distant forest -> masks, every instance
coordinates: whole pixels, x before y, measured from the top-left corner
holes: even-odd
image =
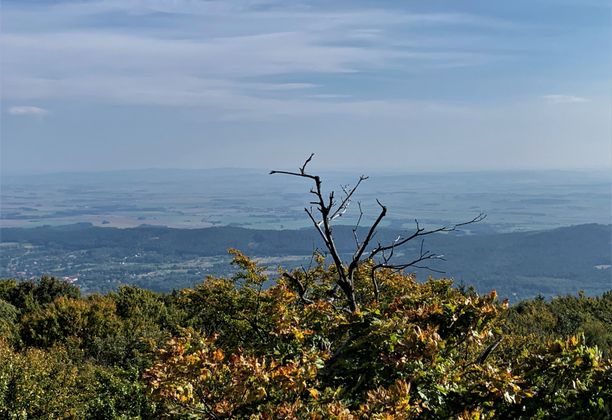
[[[306,263],[315,249],[324,250],[319,238],[313,229],[291,230],[258,230],[235,227],[218,227],[199,229],[181,229],[147,226],[124,229],[100,227],[83,223],[57,227],[19,228],[0,229],[3,251],[0,257],[0,277],[20,277],[14,273],[27,269],[30,277],[46,274],[79,277],[77,284],[86,292],[113,290],[121,284],[130,283],[156,291],[168,291],[193,285],[207,275],[229,275],[227,248],[237,248],[252,257],[281,257],[300,256],[281,263],[289,269]],[[457,283],[472,286],[483,293],[495,288],[501,296],[509,297],[511,301],[542,295],[546,297],[582,291],[589,295],[601,294],[611,288],[611,225],[587,224],[544,231],[497,234],[466,235],[461,232],[431,235],[423,246],[445,256],[446,261],[437,261],[435,267]],[[335,234],[339,252],[348,253],[355,248],[350,226],[335,226]],[[374,241],[390,242],[399,234],[396,229],[380,228]],[[198,267],[198,259],[204,257],[217,262],[205,269]],[[414,243],[402,250],[408,256],[416,251],[420,243]],[[425,280],[432,272],[416,270],[418,279]],[[53,265],[67,255],[70,261],[58,267]],[[276,264],[269,263],[270,271],[276,271]]]

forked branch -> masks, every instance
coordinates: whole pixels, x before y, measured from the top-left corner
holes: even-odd
[[[304,209],[321,237],[331,257],[336,268],[338,276],[332,294],[340,287],[347,299],[350,312],[358,311],[358,304],[355,296],[354,277],[363,261],[372,261],[371,278],[373,284],[375,296],[378,300],[379,290],[378,283],[376,279],[376,270],[384,268],[400,271],[410,267],[422,268],[437,272],[442,272],[421,263],[431,260],[444,260],[443,256],[424,249],[424,240],[422,240],[418,256],[409,262],[393,263],[396,249],[417,238],[441,232],[449,232],[454,231],[463,226],[482,221],[487,216],[481,213],[469,221],[430,230],[421,227],[417,219],[415,231],[405,237],[399,236],[392,243],[384,245],[380,243],[368,253],[367,251],[382,221],[387,216],[387,208],[377,199],[380,211],[376,219],[368,229],[363,241],[359,240],[357,232],[363,216],[363,210],[358,202],[359,217],[355,226],[352,231],[355,241],[355,250],[348,264],[343,261],[334,241],[332,222],[346,213],[354,194],[363,181],[368,180],[367,176],[361,175],[356,183],[352,188],[342,187],[344,197],[337,204],[334,191],[325,196],[322,189],[322,182],[319,176],[307,172],[307,167],[314,157],[313,152],[296,173],[292,171],[272,170],[269,174],[280,174],[301,177],[313,181],[314,185],[309,192],[316,197],[310,204],[316,208],[316,216],[313,207]],[[296,277],[289,274],[284,275],[296,285],[301,299],[306,303],[304,286]]]

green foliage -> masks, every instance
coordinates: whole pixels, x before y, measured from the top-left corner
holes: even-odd
[[[587,347],[583,336],[572,336],[566,340],[555,340],[536,355],[532,354],[518,360],[525,380],[535,397],[526,401],[520,412],[525,417],[538,417],[569,418],[582,419],[592,417],[597,418],[612,415],[612,408],[609,404],[612,400],[612,366],[609,359],[603,360],[599,351],[596,347]],[[518,415],[520,411],[513,412]]]
[[[523,335],[534,335],[536,340],[583,334],[588,345],[598,347],[609,358],[612,354],[612,290],[598,297],[587,297],[583,295],[557,297],[548,302],[541,298],[521,302],[514,306],[506,315],[508,322],[508,329],[511,333]]]
[[[78,370],[64,351],[58,348],[51,352],[47,352],[37,349],[28,349],[21,353],[15,353],[6,343],[0,343],[0,415],[4,418],[12,418],[75,417],[82,413],[82,408],[87,401],[87,397],[78,392],[80,379]]]
[[[60,296],[63,296],[76,299],[80,297],[80,292],[79,288],[65,281],[55,279],[52,277],[44,276],[37,282],[31,280],[20,282],[13,280],[0,280],[0,298],[5,300],[24,311],[33,310],[42,305],[50,303]]]
[[[107,296],[94,295],[84,299],[73,299],[60,296],[52,302],[24,315],[21,320],[21,338],[26,346],[48,348],[60,344],[84,358],[91,358],[104,365],[114,365],[126,368],[137,366],[142,367],[146,366],[157,346],[169,337],[167,311],[163,301],[150,292],[132,288],[125,288]]]
[[[18,311],[13,305],[9,303],[4,300],[0,299],[0,337],[3,337],[6,341],[11,342],[17,339],[18,335]]]
[[[336,274],[334,267],[326,267],[324,257],[315,254],[311,269],[289,272],[270,283],[265,269],[237,251],[231,251],[238,271],[232,278],[208,278],[193,288],[162,295],[127,285],[107,295],[79,296],[73,289],[55,281],[0,283],[0,418],[296,418],[323,419],[460,418],[604,418],[611,415],[612,388],[610,352],[611,292],[593,299],[584,296],[529,300],[510,308],[493,293],[483,295],[453,286],[449,279],[430,279],[420,284],[413,276],[389,270],[378,270],[379,298],[375,295],[371,276],[371,262],[364,262],[355,276],[355,291],[360,311],[349,312],[345,298],[332,292]]]
[[[112,369],[96,366],[93,370],[90,380],[92,397],[87,403],[87,418],[103,419],[154,418],[159,414],[154,403],[148,398],[143,384],[139,379],[139,374],[138,370],[128,371],[117,369]]]
[[[56,346],[48,350],[30,348],[17,353],[5,343],[0,341],[0,417],[10,419],[45,418],[92,418],[107,419],[152,417],[155,412],[155,405],[147,399],[137,375],[127,373],[118,369],[101,367],[92,363],[75,361],[63,346]]]

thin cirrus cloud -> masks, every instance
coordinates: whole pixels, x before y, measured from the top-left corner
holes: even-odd
[[[352,73],[372,66],[368,63],[387,63],[395,52],[343,46],[318,46],[301,33],[282,33],[214,39],[203,41],[168,40],[129,35],[121,35],[90,32],[46,35],[34,34],[5,35],[2,40],[4,53],[14,60],[6,66],[4,88],[5,94],[12,98],[71,97],[86,95],[89,100],[118,100],[122,104],[125,97],[123,84],[115,81],[126,81],[135,95],[128,102],[163,105],[159,86],[167,86],[168,94],[167,105],[182,105],[176,101],[178,96],[184,96],[186,100],[183,105],[197,105],[196,97],[212,99],[208,89],[232,90],[234,94],[245,94],[247,90],[291,91],[314,86],[309,82],[276,83],[264,82],[253,78],[295,74],[331,74]],[[93,86],[83,86],[83,80],[88,80]],[[106,86],[102,90],[95,86]]]
[[[430,165],[423,156],[439,156],[442,149],[447,164],[465,168],[480,167],[485,162],[515,166],[529,156],[533,166],[600,165],[609,154],[609,99],[602,97],[610,83],[602,50],[609,41],[609,23],[602,20],[600,1],[553,0],[516,0],[499,6],[494,2],[353,1],[283,0],[50,0],[39,1],[3,0],[3,32],[0,43],[3,54],[2,100],[16,107],[4,110],[3,141],[8,164],[16,168],[41,165],[65,168],[65,155],[75,155],[84,168],[141,167],[180,165],[200,153],[203,164],[227,166],[251,165],[255,155],[262,168],[299,148],[330,150],[329,156],[346,154],[351,162],[372,162],[372,144],[376,144],[381,165]],[[45,115],[52,108],[54,117],[24,129],[23,120],[8,115]],[[121,163],[112,151],[123,150]],[[41,139],[57,139],[42,146]],[[338,164],[330,157],[329,166]]]
[[[4,96],[19,100],[56,99],[82,99],[93,102],[124,104],[213,107],[243,112],[245,103],[255,104],[254,113],[261,114],[268,105],[272,114],[277,113],[277,101],[283,101],[297,110],[306,108],[303,101],[329,100],[331,96],[344,101],[380,100],[382,98],[361,98],[354,94],[339,93],[317,81],[321,77],[337,77],[353,74],[363,77],[387,68],[423,71],[476,66],[506,58],[507,54],[484,53],[468,48],[453,48],[453,41],[446,36],[413,36],[411,45],[397,44],[398,31],[455,27],[473,29],[510,28],[511,24],[500,19],[464,13],[416,13],[369,8],[326,10],[268,1],[199,2],[179,0],[174,2],[101,0],[92,2],[60,2],[48,8],[29,8],[9,7],[5,15],[18,14],[22,25],[12,31],[10,25],[1,41],[5,57]],[[88,23],[107,18],[112,13],[125,13],[123,19],[111,26]],[[141,25],[149,16],[162,23],[158,25]],[[39,29],[42,15],[45,19],[44,30]],[[270,82],[279,76],[289,80]],[[125,19],[134,24],[125,26]],[[436,46],[423,49],[428,43]]]
[[[589,99],[579,96],[563,94],[549,94],[541,97],[548,103],[553,104],[571,104],[584,103],[589,101]]]
[[[15,116],[29,116],[42,117],[48,115],[49,111],[43,108],[35,106],[13,106],[8,109],[8,114]]]

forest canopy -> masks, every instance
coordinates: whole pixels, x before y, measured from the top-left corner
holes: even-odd
[[[327,266],[323,257],[315,254],[311,267],[290,272],[271,287],[264,287],[269,273],[239,251],[232,251],[238,273],[230,278],[210,277],[194,287],[162,295],[128,285],[106,295],[81,296],[77,287],[52,278],[24,282],[0,281],[0,414],[5,418],[160,418],[465,418],[603,418],[611,414],[612,291],[598,297],[573,296],[525,301],[510,308],[494,294],[479,295],[444,278],[417,282],[414,276],[384,269],[380,271],[378,300],[367,276],[369,267],[364,263],[354,278],[359,312],[347,311],[342,297],[331,298],[328,292],[336,277],[335,266]]]

